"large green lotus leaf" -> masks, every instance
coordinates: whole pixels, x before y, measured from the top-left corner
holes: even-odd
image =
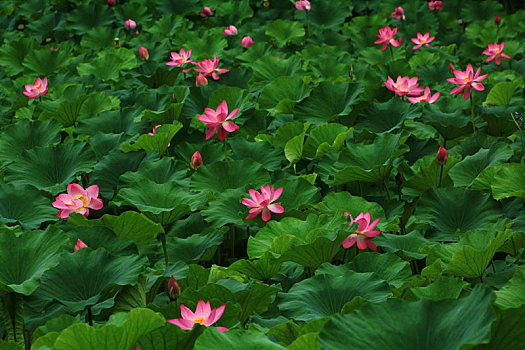
[[[302,134],[306,132],[310,125],[310,123],[292,122],[287,122],[280,126],[277,130],[274,137],[270,141],[274,146],[284,148],[287,142],[294,137]]]
[[[0,342],[0,349],[5,350],[23,350],[24,348],[22,345],[14,342],[9,341],[9,342],[2,340]]]
[[[111,230],[102,226],[76,226],[71,222],[76,220],[80,214],[71,214],[70,220],[67,221],[67,224],[60,225],[60,229],[68,233],[68,236],[71,242],[68,251],[72,251],[79,238],[89,247],[94,250],[102,247],[111,254],[117,256],[126,256],[136,254],[138,253],[137,247],[134,242],[126,238],[119,237]],[[85,220],[87,225],[92,220]]]
[[[311,213],[304,221],[293,217],[287,217],[278,222],[274,221],[270,221],[253,237],[249,237],[248,242],[247,252],[250,259],[259,258],[267,251],[271,251],[278,254],[282,254],[293,244],[306,244],[314,242],[319,237],[324,237],[333,240],[337,237],[337,229],[344,227],[345,221],[342,215],[338,216],[334,215],[324,215],[318,216]]]
[[[477,286],[468,297],[458,300],[447,300],[435,302],[425,299],[415,302],[409,302],[398,299],[393,299],[383,303],[365,305],[361,309],[346,315],[336,314],[324,327],[319,336],[319,341],[324,348],[331,349],[390,349],[394,350],[411,349],[415,350],[470,349],[472,344],[486,343],[489,339],[490,333],[490,327],[495,317],[489,305],[493,295],[481,286]]]
[[[182,71],[182,68],[175,68],[169,67],[172,69],[167,69],[159,65],[151,75],[147,76],[142,75],[137,78],[151,88],[156,88],[163,85],[173,86],[179,75]],[[166,121],[171,123],[175,119],[170,119],[172,120]],[[179,108],[179,111],[182,107],[182,104]]]
[[[89,95],[82,105],[80,109],[80,115],[96,115],[101,112],[120,108],[120,101],[118,98],[109,95],[105,92],[97,92]]]
[[[167,182],[176,182],[181,186],[186,176],[188,169],[188,165],[169,157],[163,157],[165,158],[143,161],[135,172],[130,171],[120,176],[119,183],[119,188],[134,187],[135,183],[146,180],[152,181],[158,184],[163,184]]]
[[[221,227],[228,224],[233,224],[243,226],[247,223],[244,219],[248,214],[249,208],[241,203],[242,198],[250,196],[241,188],[236,189],[227,189],[217,195],[215,200],[210,201],[207,208],[201,211],[201,213],[205,220],[217,228]]]
[[[58,220],[55,215],[57,211],[51,204],[51,200],[45,197],[36,189],[32,186],[18,185],[10,185],[0,182],[0,223],[19,223],[26,229],[37,228],[42,222],[49,221],[54,221]]]
[[[519,349],[523,344],[523,339],[525,336],[525,306],[522,307],[502,310],[495,308],[497,319],[492,325],[490,343],[479,345],[474,349],[479,350],[498,350]]]
[[[422,114],[423,122],[434,127],[445,139],[453,139],[460,136],[468,135],[472,133],[471,118],[463,111],[469,108],[469,105],[461,99],[448,98],[445,102],[438,103],[439,106],[429,105],[426,109],[426,113]]]
[[[108,27],[102,27],[98,28],[92,28],[84,35],[82,37],[80,44],[83,48],[94,50],[96,52],[103,49],[111,47],[114,43],[114,32],[112,28]]]
[[[356,297],[360,297],[372,303],[377,303],[385,301],[391,294],[388,284],[372,273],[358,273],[350,270],[339,276],[335,276],[328,274],[320,274],[295,284],[288,292],[279,294],[279,308],[282,313],[288,317],[301,321],[310,321],[339,313],[345,304]]]
[[[107,214],[96,220],[88,220],[83,215],[77,214],[75,215],[71,214],[69,223],[79,226],[100,226],[105,227],[113,231],[117,236],[131,240],[136,244],[142,245],[150,243],[154,239],[156,234],[164,232],[164,231],[161,225],[150,220],[144,214],[132,211],[127,211],[117,216]]]
[[[121,146],[121,150],[124,152],[136,151],[142,149],[143,149],[148,153],[152,151],[157,151],[161,155],[165,154],[167,150],[172,139],[175,135],[183,126],[181,122],[175,121],[173,122],[175,123],[167,125],[163,125],[157,129],[155,135],[150,135],[146,134],[142,135],[133,143],[123,143]]]
[[[183,106],[183,103],[170,103],[166,108],[166,109],[162,111],[158,111],[146,110],[143,112],[142,119],[149,119],[154,125],[165,124],[170,124],[176,121],[181,119],[181,114]],[[179,98],[183,98],[181,95]]]
[[[492,88],[488,94],[484,103],[484,106],[501,106],[508,105],[510,102],[515,90],[516,90],[521,83],[516,81],[514,82],[501,82],[497,84]]]
[[[239,108],[239,112],[236,118],[238,118],[245,111],[252,108],[254,104],[251,100],[252,95],[246,90],[237,87],[227,86],[229,87],[224,87],[214,90],[211,94],[208,101],[208,106],[211,108],[216,109],[218,105],[224,101],[226,101],[230,112],[236,108]]]
[[[11,230],[2,229],[0,236],[0,288],[7,292],[13,292],[28,295],[32,294],[39,284],[42,274],[51,268],[57,265],[62,248],[71,244],[63,232],[51,226],[44,231],[27,231],[17,237]]]
[[[305,36],[305,31],[302,23],[295,21],[293,21],[278,19],[266,25],[266,30],[265,34],[274,38],[277,42],[278,47],[282,47],[291,40]]]
[[[240,259],[231,264],[229,268],[240,272],[248,276],[248,277],[267,282],[280,270],[282,263],[280,259],[274,257],[271,252],[266,252],[259,259],[251,260]]]
[[[75,323],[81,323],[80,316],[79,314],[74,317],[70,315],[64,314],[59,317],[54,318],[46,322],[45,325],[39,327],[34,331],[32,339],[33,342],[40,337],[52,332],[59,332],[65,329],[71,325]]]
[[[322,202],[317,205],[317,208],[322,211],[333,213],[338,210],[341,211],[348,211],[354,218],[358,216],[360,212],[370,212],[372,218],[385,218],[385,213],[382,207],[377,202],[368,202],[363,197],[353,196],[350,193],[345,191],[346,192],[334,192],[330,193],[323,198]]]
[[[300,161],[302,157],[303,153],[305,133],[298,135],[293,137],[285,144],[284,151],[285,156],[288,161],[294,165]]]
[[[221,350],[225,349],[238,350],[252,349],[269,350],[274,350],[285,349],[284,347],[271,341],[271,340],[262,333],[252,330],[246,330],[236,329],[221,333],[214,327],[210,327],[203,332],[203,334],[196,340],[194,350]]]
[[[170,182],[159,184],[147,179],[135,183],[133,187],[121,188],[112,202],[112,203],[118,206],[129,205],[138,209],[151,219],[159,223],[164,227],[168,226],[185,215],[194,210],[206,201],[205,193],[195,194],[189,192],[174,182]]]
[[[285,211],[293,209],[300,209],[305,206],[317,204],[320,198],[319,188],[313,185],[302,177],[295,177],[289,176],[289,177],[281,179],[276,182],[272,185],[275,189],[283,187],[283,193],[275,202],[281,202]]]
[[[3,44],[0,49],[0,66],[7,75],[11,77],[20,73],[24,70],[22,63],[27,54],[29,54],[33,50],[36,45],[36,41],[32,38],[22,38],[19,40],[13,40]]]
[[[80,112],[85,101],[87,100],[88,96],[83,94],[76,97],[75,100],[67,100],[60,102],[60,103],[56,112],[52,114],[52,118],[56,119],[66,127],[75,126],[80,119]]]
[[[134,68],[137,63],[136,56],[131,50],[123,48],[119,48],[117,52],[112,49],[105,50],[98,53],[96,58],[87,63],[80,63],[77,67],[78,74],[81,76],[89,75],[93,75],[105,82],[108,81],[112,81],[117,82],[119,78],[121,70],[128,70]]]
[[[139,339],[136,344],[137,347],[142,350],[171,350],[175,349],[180,350],[194,350],[194,345],[196,340],[207,327],[196,324],[191,331],[182,330],[179,326],[166,322],[164,326],[146,334]]]
[[[477,191],[455,188],[433,188],[422,194],[415,212],[416,219],[429,224],[435,232],[435,236],[441,239],[456,240],[459,233],[471,230],[481,230],[486,229],[504,215],[499,205],[490,196]]]
[[[83,4],[75,9],[68,17],[69,22],[68,27],[75,30],[80,34],[86,33],[89,29],[110,26],[113,20],[113,15],[111,9],[105,4],[96,5],[94,4]]]
[[[494,232],[497,230],[479,231],[470,231],[463,235],[458,243],[446,244],[437,244],[431,247],[426,247],[421,250],[428,255],[427,260],[427,266],[428,266],[440,260],[442,266],[446,266],[444,272],[463,277],[481,277],[494,256],[497,250],[504,244],[506,240],[512,236],[512,231],[508,229],[504,231]]]
[[[404,294],[404,298],[408,299],[409,294],[414,296],[415,301],[424,298],[434,301],[437,301],[449,299],[457,299],[463,291],[469,284],[461,279],[449,276],[445,276],[440,278],[436,281],[424,287],[411,288],[408,292]]]
[[[500,290],[496,292],[496,305],[503,309],[518,308],[525,304],[525,268],[522,266],[516,269],[512,277],[504,287]]]
[[[525,164],[512,163],[510,164],[503,164],[495,168],[491,186],[493,197],[498,200],[505,198],[514,197],[525,198]]]
[[[187,262],[199,260],[209,248],[219,245],[223,242],[223,233],[218,231],[206,234],[195,234],[187,238],[167,237],[167,244],[168,256],[171,261],[181,260]]]
[[[38,189],[46,191],[54,195],[64,191],[68,184],[72,182],[78,173],[91,171],[96,163],[96,157],[94,153],[88,145],[84,143],[69,143],[67,144],[61,144],[55,147],[38,147],[25,151],[17,161],[15,166],[9,167],[6,177],[6,182],[18,185],[32,185]]]
[[[111,152],[119,149],[120,145],[123,140],[123,134],[109,134],[98,132],[93,136],[88,139],[88,144],[91,146],[95,153],[98,161],[99,161]]]
[[[329,82],[321,82],[312,92],[309,96],[295,106],[294,111],[294,115],[297,120],[306,121],[315,125],[319,125],[331,121],[336,120],[341,116],[349,115],[352,110],[352,106],[358,102],[358,96],[364,90],[359,84],[344,82],[335,83]]]
[[[375,252],[367,252],[356,255],[352,261],[344,265],[335,266],[330,264],[322,264],[316,272],[316,274],[331,274],[335,276],[341,276],[350,270],[361,273],[370,272],[376,273],[381,279],[398,288],[405,282],[410,280],[412,276],[411,269],[409,263],[403,260],[393,253],[380,254]]]
[[[252,68],[254,72],[252,80],[265,82],[274,80],[279,77],[286,76],[294,76],[300,67],[300,60],[298,56],[293,55],[286,59],[282,57],[269,55],[266,55],[253,62]]]
[[[321,29],[328,29],[343,25],[346,17],[351,17],[351,5],[347,2],[343,0],[322,0],[316,2],[314,6],[315,11],[307,13],[310,15],[310,20],[313,27],[317,27]],[[301,16],[301,12],[307,12],[305,11],[296,11],[296,17]],[[338,9],[337,11],[330,10],[330,7]],[[314,30],[313,32],[322,32],[320,31]]]
[[[264,166],[265,169],[269,171],[274,171],[281,169],[282,155],[282,150],[273,148],[267,141],[250,142],[242,138],[234,138],[228,141],[234,153],[233,159],[235,160],[250,159]]]
[[[125,153],[119,150],[113,150],[96,164],[94,170],[90,174],[90,183],[99,185],[100,195],[108,199],[112,199],[117,189],[117,185],[121,176],[128,171],[135,172],[143,160],[148,158],[144,151],[131,152]]]
[[[118,134],[123,133],[127,139],[130,135],[135,135],[144,131],[148,124],[144,121],[140,122],[133,120],[140,115],[140,110],[133,106],[123,108],[117,111],[105,111],[94,117],[88,118],[85,120],[80,120],[76,129],[76,132],[80,134],[90,135],[94,135],[98,132]]]
[[[227,189],[234,189],[251,184],[260,185],[270,184],[270,177],[267,171],[265,171],[262,165],[249,160],[238,160],[240,161],[218,162],[207,165],[200,166],[196,172],[192,175],[191,182],[191,189],[195,191],[208,191],[216,193],[220,193]]]
[[[45,147],[51,144],[55,144],[60,142],[60,133],[61,125],[52,120],[42,122],[37,120],[33,121],[25,119],[26,120],[20,120],[15,123],[8,126],[0,137],[0,160],[6,162],[14,161],[19,159],[24,150],[29,150],[38,147]]]
[[[385,134],[376,138],[373,143],[368,144],[364,143],[354,144],[344,149],[340,154],[339,158],[335,167],[344,168],[335,174],[334,185],[355,181],[376,182],[382,182],[389,175],[392,168],[394,160],[404,153],[408,152],[408,147],[404,143],[407,137],[402,137],[401,134]]]
[[[22,64],[30,71],[38,75],[48,76],[56,74],[61,68],[69,63],[72,55],[66,47],[62,47],[61,49],[54,52],[44,46],[43,48],[34,50],[27,54]]]
[[[54,341],[49,341],[45,342],[43,338],[38,339],[32,347],[41,350],[47,349],[66,350],[128,350],[133,348],[140,337],[146,335],[156,329],[164,326],[166,322],[163,316],[149,309],[143,308],[132,309],[129,313],[117,313],[111,316],[109,321],[104,325],[96,329],[84,323],[78,323],[74,324],[62,331]]]
[[[99,302],[103,292],[105,295],[117,292],[120,286],[135,284],[147,261],[147,257],[132,256],[114,257],[109,254],[104,249],[100,248],[94,251],[90,249],[81,249],[75,252],[62,254],[59,265],[45,273],[42,277],[41,284],[36,293],[50,300],[56,300],[65,305],[73,312],[78,312]]]
[[[448,175],[450,170],[459,162],[459,159],[451,156],[448,159],[446,163],[443,167],[443,174],[441,175],[441,166],[437,161],[435,156],[428,156],[417,160],[413,168],[417,168],[417,172],[403,183],[402,192],[403,195],[414,198],[422,195],[426,191],[432,188],[439,187],[441,177],[441,186],[448,187],[452,187],[453,183]]]
[[[317,126],[310,131],[304,146],[303,152],[305,157],[311,159],[315,158],[318,159],[328,152],[338,152],[342,149],[345,140],[348,135],[353,129],[349,128],[337,123],[330,123]]]
[[[292,113],[293,109],[296,103],[302,100],[310,94],[310,90],[300,77],[282,76],[272,81],[264,87],[258,99],[257,106],[258,109],[267,109],[272,115],[287,114]]]
[[[387,251],[396,253],[399,252],[405,256],[414,259],[421,259],[427,256],[419,251],[425,245],[429,246],[433,243],[421,235],[416,230],[405,235],[399,235],[383,233],[374,239],[375,243]]]
[[[463,186],[467,187],[471,185],[479,174],[488,167],[494,166],[505,163],[512,156],[513,152],[511,148],[507,144],[501,143],[497,143],[489,149],[481,149],[476,154],[466,157],[453,168],[449,171],[449,175],[454,182],[454,185],[459,187]]]
[[[384,103],[373,103],[369,105],[363,113],[358,116],[354,127],[356,131],[367,130],[373,133],[388,133],[393,131],[402,127],[404,121],[408,119],[413,119],[419,117],[421,114],[410,105],[404,102],[398,97],[394,96],[388,101]]]

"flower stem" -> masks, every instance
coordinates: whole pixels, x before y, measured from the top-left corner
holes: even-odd
[[[166,238],[166,237],[165,233],[160,233],[159,237],[161,241],[162,245],[162,246],[164,257],[165,262],[166,266],[167,267],[169,263],[167,251]]]
[[[393,62],[394,60],[393,50],[391,45],[389,45],[390,52],[391,54],[391,58]]]
[[[476,129],[474,119],[474,105],[473,101],[472,94],[470,95],[471,107],[471,119],[473,128],[473,132],[476,133]]]
[[[386,179],[384,179],[383,182],[384,187],[387,195],[387,199],[390,200],[391,200],[390,192],[389,191],[386,183]]]
[[[227,136],[224,140],[224,150],[225,162],[228,162],[227,147]]]
[[[93,321],[92,316],[91,307],[87,307],[87,314],[88,324],[91,326],[93,326]]]
[[[442,179],[444,164],[441,164],[440,175],[439,179],[439,183],[438,187],[441,187]]]
[[[309,18],[309,14],[307,10],[306,12],[306,18],[307,34],[307,39],[309,38],[310,34],[310,29]]]

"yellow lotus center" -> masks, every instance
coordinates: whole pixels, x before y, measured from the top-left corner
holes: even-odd
[[[462,79],[466,82],[464,83],[468,83],[470,80],[468,76],[466,76]]]
[[[40,89],[40,85],[35,85],[35,89],[36,89],[40,92],[41,92]]]
[[[421,45],[422,44],[425,44],[426,42],[426,38],[425,40],[424,38],[420,40]]]
[[[199,318],[195,318],[193,321],[194,323],[198,323],[199,324],[204,325],[205,321],[205,318],[203,317],[197,317]]]
[[[77,198],[81,200],[83,204],[84,208],[85,206],[86,208],[89,203],[89,200],[83,196],[79,194],[80,195],[76,195],[75,198]]]
[[[495,48],[494,51],[496,54],[499,54],[500,52],[499,48]]]

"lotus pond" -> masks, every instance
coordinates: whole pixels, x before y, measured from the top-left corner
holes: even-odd
[[[0,9],[0,243],[0,349],[117,350],[228,349],[376,349],[380,350],[525,349],[525,174],[524,87],[525,11],[522,1],[322,0],[301,1],[221,0],[4,0]]]

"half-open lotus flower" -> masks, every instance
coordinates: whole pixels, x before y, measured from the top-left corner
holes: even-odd
[[[55,208],[60,209],[56,216],[64,219],[69,217],[70,213],[75,212],[83,215],[87,217],[89,213],[89,209],[93,209],[97,210],[103,208],[103,203],[101,199],[97,198],[99,194],[99,188],[97,185],[93,185],[84,190],[83,187],[77,184],[69,184],[67,188],[67,193],[63,193],[56,197],[56,200],[52,204]]]
[[[210,302],[205,302],[202,300],[200,300],[197,305],[195,313],[188,308],[181,304],[181,314],[182,318],[172,319],[166,321],[178,326],[184,330],[189,330],[193,328],[194,324],[198,323],[207,327],[218,321],[221,317],[225,309],[225,305],[220,306],[219,308],[215,308],[211,309]],[[228,329],[224,327],[215,327],[222,333],[228,330]]]
[[[479,82],[482,81],[489,75],[487,74],[480,76],[481,66],[477,70],[475,75],[471,64],[468,64],[466,71],[453,70],[453,74],[455,75],[455,78],[448,78],[447,81],[454,84],[458,84],[459,86],[453,89],[450,94],[455,94],[464,93],[464,99],[468,99],[470,97],[472,88],[479,91],[483,91],[485,89],[484,85]]]
[[[227,28],[222,31],[222,33],[226,36],[238,35],[238,31],[236,27],[232,25],[229,25]]]
[[[309,1],[305,0],[300,0],[302,1],[296,1],[295,4],[296,9],[300,11],[306,10],[308,13],[311,9],[311,6]]]
[[[396,96],[401,97],[406,95],[411,96],[419,96],[423,92],[423,88],[418,88],[419,84],[418,82],[418,77],[411,78],[407,76],[404,77],[398,76],[396,81],[394,82],[390,75],[385,83],[384,83],[388,90],[394,91]]]
[[[271,212],[276,213],[283,213],[284,209],[281,205],[281,203],[272,203],[280,197],[283,191],[283,187],[276,190],[272,185],[271,190],[269,184],[264,186],[260,186],[261,192],[251,189],[249,191],[251,198],[243,198],[242,203],[243,204],[249,207],[254,207],[249,210],[249,215],[244,219],[249,220],[255,218],[258,214],[262,212],[262,220],[266,222],[270,220],[271,216]]]
[[[209,16],[213,16],[214,14],[214,13],[210,8],[205,6],[204,8],[203,6],[203,11],[200,12],[200,16],[206,18]]]
[[[372,250],[377,251],[376,245],[372,242],[371,238],[375,237],[383,231],[375,230],[376,226],[380,220],[380,217],[371,223],[371,219],[370,212],[365,213],[361,212],[354,220],[349,212],[345,212],[344,215],[346,216],[350,216],[351,221],[350,226],[354,223],[358,224],[357,230],[345,239],[342,244],[345,249],[348,249],[356,243],[359,249],[364,249],[369,248]]]
[[[198,116],[198,119],[206,124],[209,128],[206,134],[206,140],[210,139],[215,133],[217,131],[219,140],[223,140],[227,137],[227,132],[232,132],[240,128],[240,127],[230,120],[238,114],[239,108],[234,109],[229,115],[227,103],[224,99],[218,106],[216,111],[210,108],[205,108],[205,114]]]
[[[382,52],[386,49],[389,44],[395,47],[396,47],[400,46],[400,42],[396,39],[397,27],[393,29],[390,29],[388,25],[383,28],[379,28],[379,33],[380,34],[376,35],[379,39],[374,42],[376,44],[383,44],[382,47]]]
[[[40,96],[48,94],[47,77],[45,77],[42,81],[39,76],[33,85],[29,84],[25,84],[25,89],[23,93],[26,96],[30,99],[34,99],[39,97]]]
[[[391,13],[391,17],[394,18],[398,20],[400,19],[405,20],[405,18],[404,11],[402,7],[399,7],[395,8],[394,12]]]
[[[218,68],[218,64],[219,62],[218,58],[214,55],[213,60],[207,59],[205,59],[201,62],[196,62],[195,64],[200,67],[193,70],[197,71],[195,72],[201,73],[205,77],[212,76],[213,80],[218,80],[219,78],[218,72],[219,73],[225,73],[230,71],[228,69]]]

